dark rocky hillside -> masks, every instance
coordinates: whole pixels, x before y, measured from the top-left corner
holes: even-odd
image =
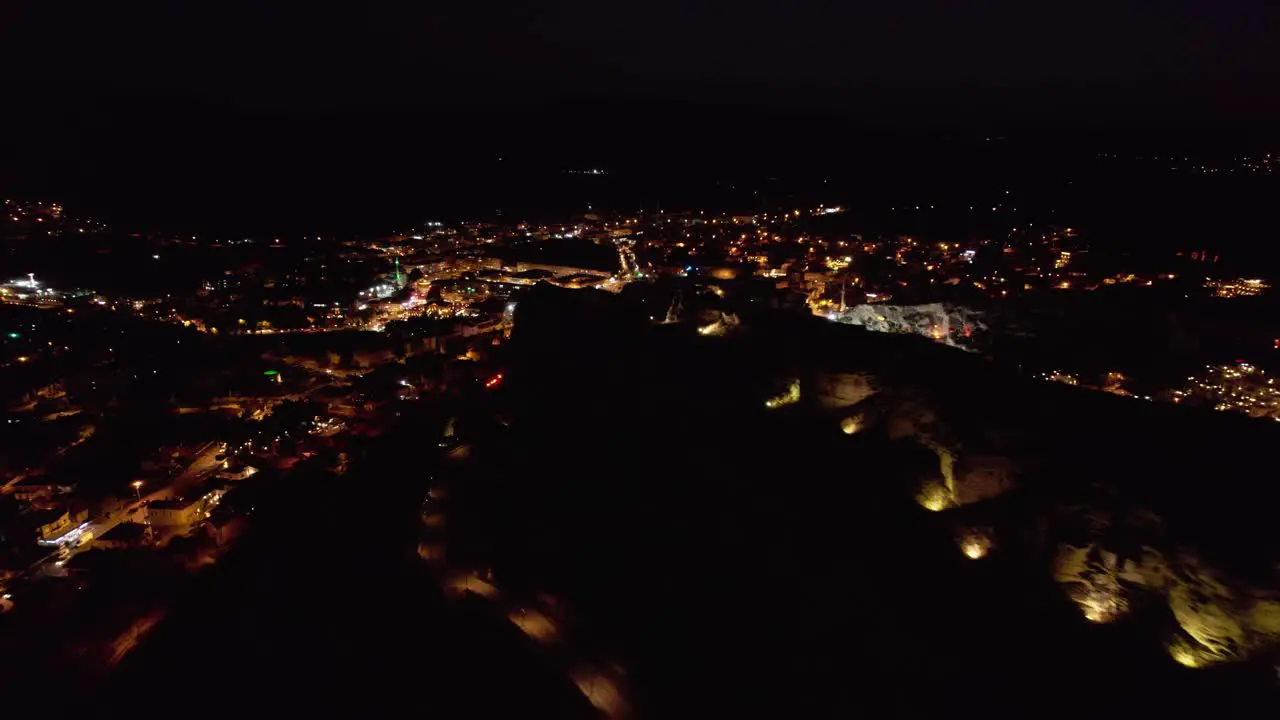
[[[1130,717],[1257,717],[1275,697],[1280,608],[1274,511],[1278,491],[1267,465],[1280,430],[1269,423],[1137,401],[1019,378],[979,357],[916,337],[884,335],[769,310],[686,297],[681,323],[651,323],[652,307],[633,297],[539,287],[519,304],[507,371],[504,424],[477,435],[469,460],[458,468],[451,534],[455,554],[527,594],[550,594],[627,673],[638,710],[649,716],[872,717]],[[712,336],[696,330],[733,309],[735,322]]]

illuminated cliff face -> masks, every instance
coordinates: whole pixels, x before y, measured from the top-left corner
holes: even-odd
[[[1182,581],[1171,586],[1167,599],[1171,610],[1180,627],[1195,644],[1196,654],[1202,663],[1243,657],[1250,645],[1246,624],[1248,618],[1240,611],[1241,602],[1227,587],[1192,559],[1184,564],[1185,572],[1180,573]]]
[[[957,538],[958,547],[963,555],[972,560],[978,560],[984,558],[991,552],[993,545],[990,528],[972,527],[961,532]]]
[[[699,334],[707,336],[722,336],[736,329],[740,326],[740,322],[736,314],[732,313],[721,313],[716,319],[698,327]]]
[[[781,393],[766,400],[765,403],[766,408],[773,409],[793,404],[799,401],[801,396],[801,385],[799,379],[793,379],[788,382],[785,390]]]
[[[830,316],[836,322],[861,326],[876,332],[903,333],[917,334],[952,346],[964,348],[971,347],[974,339],[987,328],[983,313],[955,305],[939,303],[920,305],[863,304],[854,306]]]
[[[995,591],[1017,588],[1021,572],[1032,585],[1016,613],[1040,612],[1058,630],[1091,636],[1084,642],[1102,649],[1138,641],[1159,660],[1197,667],[1238,659],[1266,659],[1280,638],[1280,600],[1244,586],[1196,579],[1206,573],[1182,559],[1188,554],[1177,545],[1199,538],[1195,499],[1217,492],[1218,479],[1187,462],[1203,478],[1188,491],[1191,511],[1169,518],[1181,524],[1167,532],[1130,518],[1095,528],[1087,519],[1102,514],[1142,514],[1134,508],[1148,504],[1181,509],[1161,493],[1193,474],[1178,472],[1180,441],[1137,443],[1144,436],[1166,437],[1150,431],[1154,413],[1131,412],[1106,401],[1060,410],[1062,393],[1025,382],[1002,382],[998,371],[968,374],[968,368],[984,366],[975,358],[932,345],[815,322],[772,336],[769,322],[745,328],[738,337],[716,338],[730,324],[718,311],[701,313],[684,327],[643,337],[646,343],[673,337],[670,356],[702,349],[715,353],[714,375],[737,359],[729,354],[741,350],[744,365],[760,346],[771,348],[765,359],[716,392],[735,391],[764,421],[762,428],[788,441],[802,433],[814,435],[831,466],[856,477],[873,501],[848,508],[852,524],[868,520],[875,507],[890,507],[905,518],[901,557],[915,557],[965,583],[990,581]],[[881,305],[851,310],[848,321],[872,312],[885,314],[883,324],[871,329],[907,331],[931,337],[934,325],[954,336],[956,316]],[[540,358],[557,340],[587,333],[567,330],[546,338],[531,335],[522,351]],[[1086,426],[1109,417],[1118,420],[1101,424],[1115,443],[1099,443],[1102,432],[1085,433]],[[622,358],[636,345],[620,343],[609,359]],[[822,469],[812,487],[828,486]],[[1047,576],[1058,580],[1044,598]],[[592,332],[608,323],[582,322]]]
[[[1093,624],[1117,623],[1132,613],[1140,626],[1163,606],[1177,623],[1170,635],[1152,640],[1163,643],[1171,661],[1193,668],[1266,657],[1280,647],[1280,591],[1251,586],[1206,563],[1193,548],[1170,545],[1162,520],[1153,510],[1116,501],[1115,495],[1105,493],[1079,504],[1056,506],[1045,519],[1049,536],[1059,544],[1050,570],[1064,592],[1076,605],[1083,620]],[[935,471],[919,479],[914,498],[923,509],[961,518],[967,507],[982,505],[1023,485],[1031,486],[1037,478],[1023,476],[1026,469],[1018,458],[979,449],[956,434],[952,418],[926,393],[884,387],[869,400],[876,410],[864,405],[851,409],[845,419],[856,432],[883,432],[890,440],[909,440],[929,450],[938,458]],[[997,533],[984,534],[965,527],[955,536],[960,553],[978,561],[990,554]]]
[[[1077,605],[1085,619],[1094,623],[1109,623],[1126,614],[1129,607],[1127,592],[1118,575],[1117,560],[1116,556],[1093,545],[1079,547],[1063,544],[1059,547],[1054,569],[1055,579],[1066,587],[1068,594]]]
[[[1053,575],[1091,623],[1108,623],[1129,612],[1131,596],[1161,597],[1179,626],[1164,644],[1171,659],[1185,667],[1198,668],[1217,663],[1240,660],[1271,651],[1280,641],[1280,599],[1260,590],[1229,583],[1193,553],[1184,551],[1169,555],[1145,546],[1139,557],[1122,559],[1097,543],[1082,547],[1060,544]]]
[[[915,392],[897,393],[891,391],[876,396],[882,412],[882,428],[890,440],[909,439],[931,451],[938,458],[937,477],[925,480],[916,490],[916,503],[934,512],[995,498],[1017,487],[1020,468],[1016,460],[1004,456],[978,452],[976,448],[962,447],[953,426],[941,416],[934,400],[924,394]],[[870,418],[863,416],[858,426],[861,430],[869,425]]]

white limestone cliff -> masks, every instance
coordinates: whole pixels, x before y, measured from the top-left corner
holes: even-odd
[[[988,328],[983,313],[965,307],[943,303],[931,303],[919,305],[863,304],[850,307],[833,315],[835,321],[864,327],[875,332],[908,333],[920,335],[960,348],[969,347],[974,339]]]

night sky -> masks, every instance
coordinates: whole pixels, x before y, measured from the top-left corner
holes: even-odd
[[[1057,167],[1049,155],[1071,141],[1093,153],[1098,136],[1120,150],[1189,131],[1231,149],[1274,151],[1280,132],[1280,4],[1270,0],[1057,3],[912,0],[897,2],[746,2],[360,3],[173,2],[77,3],[19,0],[0,4],[0,57],[6,101],[0,117],[0,191],[26,197],[53,197],[135,225],[329,228],[427,212],[493,213],[499,208],[578,207],[603,198],[547,185],[547,174],[578,166],[645,167],[646,176],[617,191],[629,203],[675,201],[672,184],[681,177],[731,184],[748,176],[826,177],[833,172],[861,171],[860,183],[882,184],[877,168],[982,171],[987,161],[945,160],[915,139],[1034,135],[1036,148],[1016,151],[1045,169]]]
[[[178,2],[74,3],[16,0],[0,11],[0,52],[11,97],[32,94],[60,107],[117,95],[175,96],[247,107],[313,111],[337,108],[449,107],[460,102],[496,107],[534,103],[554,109],[581,100],[832,107],[857,110],[869,103],[903,102],[902,115],[925,110],[994,122],[1033,116],[1081,118],[1107,112],[1119,121],[1154,122],[1173,110],[1211,124],[1255,123],[1274,118],[1280,63],[1280,4],[1266,0],[1061,2],[918,0],[895,2],[742,2],[611,2],[489,3]]]

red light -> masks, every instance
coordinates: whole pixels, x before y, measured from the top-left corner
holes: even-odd
[[[500,384],[503,378],[502,373],[497,373],[494,377],[490,378],[485,384],[485,388],[491,388],[495,387]]]

